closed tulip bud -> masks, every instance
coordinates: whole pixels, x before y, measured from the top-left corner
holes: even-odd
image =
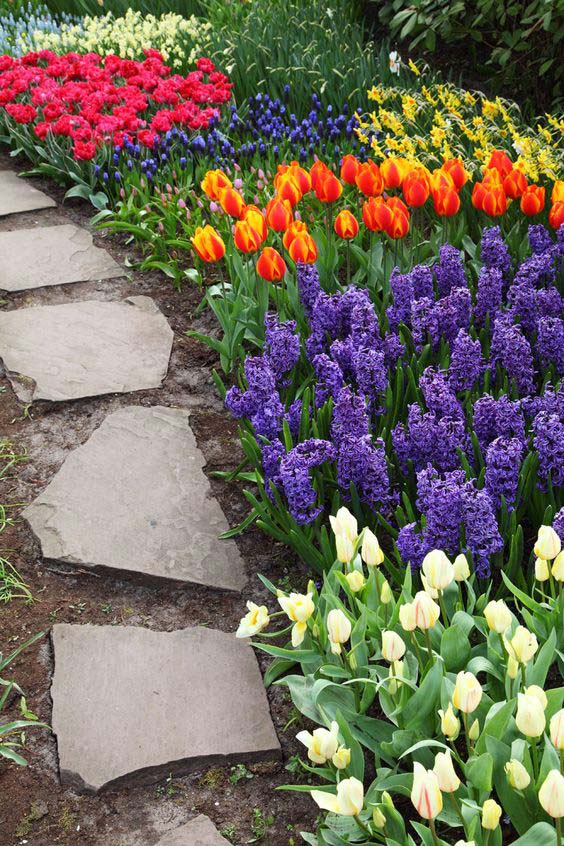
[[[291,242],[289,248],[289,254],[293,261],[297,263],[308,264],[312,264],[316,261],[318,253],[316,244],[312,236],[307,232],[296,236]]]
[[[473,673],[461,671],[457,674],[455,687],[452,700],[454,707],[459,709],[465,713],[472,713],[479,706],[483,694],[483,690],[481,685]]]
[[[356,519],[346,507],[342,506],[337,512],[336,516],[330,515],[330,524],[335,536],[344,535],[354,544],[358,537],[358,524]]]
[[[373,160],[368,160],[360,165],[356,175],[356,184],[360,191],[366,196],[372,197],[380,195],[384,189],[384,181],[378,166]]]
[[[529,185],[522,194],[520,202],[521,211],[528,216],[533,216],[539,213],[544,209],[545,201],[545,188],[537,185]]]
[[[242,252],[248,254],[255,252],[259,249],[262,243],[261,235],[245,220],[238,220],[235,225],[234,236],[234,242],[236,247]]]
[[[308,234],[307,226],[305,222],[301,220],[293,220],[284,233],[283,238],[283,245],[288,250],[293,240],[300,235]]]
[[[280,281],[284,276],[286,272],[286,265],[282,257],[275,248],[269,246],[264,247],[256,263],[256,271],[262,278],[269,282],[273,282]]]
[[[561,201],[564,201],[564,180],[558,180],[554,182],[551,194],[551,202],[554,203]]]
[[[475,719],[469,728],[468,737],[473,742],[477,740],[480,734],[479,720]]]
[[[535,579],[540,582],[547,581],[550,577],[550,570],[548,562],[545,559],[537,557],[535,560],[534,573],[535,571]]]
[[[426,575],[421,574],[421,580],[424,590],[427,595],[433,599],[437,599],[439,595],[439,592],[429,584],[425,576]]]
[[[356,181],[356,176],[360,167],[360,163],[356,157],[351,154],[347,154],[342,159],[340,171],[340,177],[343,182],[350,185],[354,185]]]
[[[437,777],[440,790],[444,793],[453,793],[457,790],[461,783],[456,773],[452,762],[450,749],[436,754],[433,771]]]
[[[265,218],[262,212],[256,205],[248,205],[244,210],[241,217],[245,221],[259,234],[262,244],[266,239],[268,234],[268,230]]]
[[[407,205],[415,208],[423,206],[429,197],[430,191],[429,178],[426,170],[422,168],[417,168],[408,172],[404,180],[402,188],[404,197]]]
[[[392,210],[381,197],[371,197],[368,201],[363,204],[362,211],[363,221],[366,227],[371,231],[384,231],[390,226],[392,219]]]
[[[354,548],[352,543],[348,537],[344,535],[336,535],[336,545],[337,557],[340,562],[346,564],[350,562],[354,554]]]
[[[364,576],[360,571],[356,569],[349,573],[345,577],[350,589],[354,593],[358,592],[363,589],[366,583]]]
[[[482,809],[482,828],[489,830],[494,830],[498,827],[500,818],[502,813],[502,808],[494,799],[489,799],[484,802]]]
[[[509,642],[509,648],[510,652],[520,664],[527,664],[533,657],[538,649],[538,643],[536,635],[523,626],[518,626],[512,638]]]
[[[313,613],[315,608],[311,593],[304,595],[295,593],[291,593],[289,597],[283,596],[278,596],[278,602],[283,610],[294,624],[292,631],[292,644],[294,648],[300,646],[303,642],[307,628],[307,622]]]
[[[536,738],[541,737],[544,731],[546,723],[546,719],[543,706],[535,696],[519,693],[518,698],[517,712],[515,719],[517,727],[521,733],[528,737]]]
[[[399,615],[400,623],[403,629],[408,632],[414,631],[416,627],[415,609],[413,603],[406,603],[399,608]]]
[[[381,565],[384,560],[384,554],[374,533],[366,527],[363,532],[361,551],[361,555],[363,560],[368,567],[375,567]]]
[[[530,685],[529,687],[525,688],[524,692],[526,696],[527,695],[535,697],[539,702],[545,711],[548,705],[548,700],[545,692],[540,686],[536,685]]]
[[[209,224],[204,227],[197,227],[191,241],[198,256],[205,262],[210,263],[220,260],[225,255],[225,243],[217,231]]]
[[[538,797],[541,805],[548,815],[556,819],[561,819],[564,815],[564,776],[556,769],[549,770],[549,772],[539,791]]]
[[[523,194],[527,187],[527,180],[524,174],[521,170],[515,168],[504,178],[503,185],[506,195],[512,199],[519,199]]]
[[[404,678],[404,662],[401,660],[396,660],[390,665],[388,677],[389,677],[388,688],[390,695],[394,696],[401,685],[401,681],[397,680]]]
[[[511,612],[503,600],[491,600],[486,606],[484,610],[484,615],[488,626],[490,630],[502,634],[511,626],[512,620]]]
[[[454,579],[454,567],[446,555],[442,550],[433,550],[424,557],[422,565],[422,569],[429,585],[436,590],[443,590],[451,584]]]
[[[381,798],[383,804],[385,805],[392,810],[396,808],[395,807],[393,800],[391,796],[388,791],[383,791]]]
[[[353,214],[347,209],[342,209],[336,217],[334,223],[334,230],[338,237],[347,240],[355,238],[359,231],[359,225],[357,220]]]
[[[405,159],[391,157],[384,159],[380,166],[380,171],[384,180],[385,188],[388,189],[399,187],[402,183],[404,177],[410,168]]]
[[[412,803],[419,814],[423,819],[433,819],[441,812],[443,805],[442,796],[437,775],[431,770],[426,770],[420,762],[415,762],[414,767],[413,784],[411,794],[411,799]]]
[[[236,638],[251,637],[258,633],[268,626],[270,620],[268,610],[266,606],[258,606],[252,602],[247,602],[246,606],[249,612],[241,620],[236,633]]]
[[[470,576],[470,570],[468,562],[466,556],[463,554],[459,554],[454,561],[454,578],[456,582],[461,582],[467,580]]]
[[[537,540],[534,547],[534,554],[537,556],[546,560],[553,560],[560,553],[562,546],[561,541],[559,536],[552,527],[543,525],[539,529]]]
[[[288,201],[292,207],[298,204],[302,197],[302,192],[298,183],[290,174],[286,174],[279,182],[277,187],[276,194],[279,199]]]
[[[372,820],[375,827],[379,830],[384,829],[386,824],[386,818],[382,811],[378,808],[374,808],[372,816]]]
[[[531,779],[526,769],[521,762],[515,759],[511,759],[504,767],[508,782],[513,789],[520,790],[525,790],[531,782]]]
[[[215,170],[211,170],[206,173],[201,183],[201,188],[210,200],[218,200],[220,191],[223,189],[232,187],[232,181],[219,169]]]
[[[390,631],[384,631],[382,634],[382,654],[385,660],[391,663],[402,658],[406,650],[405,644],[401,637],[396,632]]]
[[[233,217],[239,218],[245,207],[245,203],[241,194],[235,188],[222,188],[219,193],[219,202],[223,211]]]
[[[314,790],[311,791],[311,797],[321,809],[340,815],[347,816],[356,816],[360,814],[364,805],[364,788],[362,782],[354,777],[339,782],[336,795],[324,791]]]
[[[438,711],[441,721],[441,731],[446,738],[450,740],[454,740],[458,737],[460,730],[460,720],[456,717],[451,703],[449,705],[446,711],[440,710]]]
[[[338,738],[339,727],[337,722],[333,721],[329,730],[322,727],[316,729],[311,733],[307,731],[301,731],[296,735],[296,739],[307,747],[308,751],[308,758],[313,762],[317,764],[324,764],[336,754],[339,745]]]
[[[552,574],[555,579],[560,582],[564,582],[564,551],[561,551],[554,560],[552,567]]]
[[[345,643],[350,637],[352,628],[351,623],[347,616],[339,609],[333,609],[328,613],[326,621],[329,639],[331,643],[331,648],[334,654],[340,654],[341,650],[341,644]]]
[[[343,190],[343,186],[337,177],[328,169],[320,173],[319,177],[313,187],[318,200],[325,203],[331,203],[336,201],[341,195]]]
[[[275,197],[267,203],[266,212],[266,222],[271,229],[277,232],[283,232],[291,225],[293,218],[292,207],[289,201]]]
[[[386,234],[391,238],[395,240],[403,238],[409,230],[409,216],[405,214],[400,210],[396,208],[392,208],[392,214],[391,219],[385,229]]]
[[[550,226],[557,231],[564,222],[564,200],[562,201],[558,201],[553,204],[550,210],[548,219]]]
[[[420,591],[415,595],[413,603],[416,626],[423,630],[434,627],[440,616],[440,606],[424,591]]]
[[[380,600],[382,604],[386,605],[390,603],[393,598],[393,594],[391,590],[390,586],[387,580],[384,580],[381,588],[380,595]]]
[[[519,671],[519,664],[515,658],[511,654],[508,658],[507,667],[507,675],[509,679],[513,680],[518,677]]]
[[[444,171],[448,172],[452,179],[456,190],[459,191],[469,178],[470,174],[465,169],[463,161],[459,158],[455,158],[447,160],[443,163],[442,168]]]
[[[455,215],[460,210],[460,198],[455,188],[442,188],[432,193],[434,210],[436,214],[443,217],[447,217]]]
[[[349,766],[351,758],[351,750],[342,746],[338,748],[338,749],[332,757],[332,762],[335,767],[340,770],[346,769]]]
[[[550,734],[551,740],[556,749],[560,750],[564,750],[564,707],[554,714],[550,721]]]

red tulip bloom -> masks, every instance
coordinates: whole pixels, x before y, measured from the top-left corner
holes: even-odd
[[[529,185],[523,193],[521,197],[520,206],[522,212],[528,216],[533,216],[539,213],[544,209],[545,201],[545,188],[537,185]]]
[[[405,237],[409,229],[409,217],[397,208],[392,208],[391,213],[391,220],[385,230],[387,235],[391,238],[395,240]]]
[[[446,217],[455,215],[460,210],[460,197],[454,188],[442,188],[437,191],[433,192],[433,201],[435,212],[441,216]]]
[[[294,239],[300,235],[306,234],[308,230],[306,224],[301,220],[293,220],[283,235],[283,244],[286,249],[289,249],[290,245]]]
[[[521,170],[514,168],[510,172],[503,180],[503,187],[506,195],[512,199],[516,199],[520,198],[527,187],[527,180],[524,174]]]
[[[234,188],[224,188],[219,190],[219,193],[218,197],[220,205],[224,212],[233,217],[240,218],[245,208],[245,203],[241,194]]]
[[[283,200],[275,197],[267,203],[266,212],[266,222],[271,229],[277,232],[282,232],[286,230],[292,221],[293,218],[292,207],[288,200]]]
[[[205,262],[209,263],[218,261],[225,255],[225,243],[217,231],[209,224],[204,227],[197,227],[191,241],[198,256]]]
[[[266,221],[264,216],[260,209],[256,206],[251,204],[245,207],[241,216],[243,220],[250,224],[251,227],[260,235],[261,243],[267,239],[268,231]]]
[[[261,236],[246,220],[238,220],[235,225],[234,240],[236,247],[242,252],[248,254],[256,252],[260,247],[262,243]]]
[[[343,209],[337,216],[334,223],[334,229],[336,234],[341,238],[347,240],[355,238],[359,231],[359,225],[357,219],[348,209]]]
[[[340,175],[343,182],[350,185],[355,185],[356,181],[356,176],[360,167],[360,163],[356,157],[352,154],[348,154],[343,157],[341,164]]]
[[[503,180],[511,171],[513,167],[513,164],[511,160],[505,152],[500,150],[494,150],[492,153],[489,161],[487,167],[489,169],[495,168],[499,173]]]
[[[364,223],[367,228],[372,231],[385,231],[391,223],[392,215],[392,210],[381,197],[371,197],[368,201],[363,204],[362,214]]]
[[[314,240],[310,234],[306,233],[297,235],[292,241],[289,247],[289,252],[290,256],[294,262],[307,264],[314,263],[317,258],[317,248]]]
[[[315,188],[314,188],[317,199],[325,203],[331,203],[336,201],[341,195],[343,190],[343,186],[337,177],[329,170],[325,172],[320,173],[317,179]]]
[[[409,172],[404,179],[402,189],[404,198],[408,206],[416,208],[423,206],[429,197],[430,191],[429,179],[425,171],[420,167]]]
[[[469,175],[464,166],[462,159],[458,158],[454,158],[446,161],[442,164],[442,169],[449,173],[453,181],[456,189],[458,192],[469,179]]]
[[[366,196],[378,196],[384,191],[384,181],[378,165],[372,160],[369,160],[360,165],[356,177],[356,184],[360,191]]]
[[[564,224],[564,200],[557,200],[552,206],[549,213],[549,222],[552,228],[558,230],[560,226]]]
[[[286,265],[282,257],[278,251],[272,247],[268,246],[263,248],[256,265],[257,272],[261,277],[270,282],[280,281],[283,277],[286,271]]]

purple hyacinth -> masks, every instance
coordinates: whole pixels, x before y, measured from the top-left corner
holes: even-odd
[[[556,270],[554,251],[550,250],[539,254],[535,254],[526,259],[520,266],[515,274],[513,284],[518,286],[522,284],[529,284],[536,288],[540,288],[543,284],[554,283],[556,276]]]
[[[309,264],[297,263],[297,278],[298,290],[301,303],[307,316],[311,316],[317,297],[322,290],[319,280],[319,274],[314,264]]]
[[[467,287],[467,282],[464,267],[459,250],[448,244],[444,244],[439,251],[439,261],[433,268],[438,287],[439,297],[443,297],[449,294],[453,288]]]
[[[361,438],[369,433],[369,427],[370,423],[365,400],[363,396],[359,396],[353,392],[350,386],[346,386],[339,391],[333,406],[333,416],[331,426],[331,435],[334,442],[339,445],[344,436],[352,436],[356,438]]]
[[[553,520],[552,526],[554,530],[558,535],[563,543],[564,545],[564,506],[556,514]]]
[[[472,390],[481,377],[484,369],[480,341],[472,339],[465,330],[461,328],[452,346],[452,352],[448,372],[448,382],[451,389],[455,392]]]
[[[564,321],[556,317],[548,317],[539,319],[538,328],[538,334],[536,344],[536,352],[543,367],[547,367],[552,364],[554,365],[558,376],[564,375]]]
[[[481,449],[484,454],[489,444],[497,437],[516,438],[524,445],[526,444],[525,423],[520,401],[512,401],[504,394],[497,400],[487,394],[477,400],[473,408],[473,427],[479,442]]]
[[[393,370],[396,367],[398,359],[405,353],[405,347],[397,333],[388,333],[384,339],[383,346],[386,367]]]
[[[384,352],[372,349],[359,349],[354,356],[354,370],[359,392],[364,395],[373,414],[379,411],[382,397],[386,390],[388,383]]]
[[[498,526],[492,501],[487,491],[476,489],[474,481],[466,482],[462,499],[464,528],[467,548],[473,555],[475,571],[479,578],[487,578],[491,572],[491,557],[502,550],[504,545]]]
[[[332,340],[339,336],[341,332],[340,295],[330,295],[320,292],[317,297],[311,313],[310,320],[311,333],[306,342],[306,348],[310,361],[317,354],[326,351]]]
[[[519,475],[523,445],[519,439],[498,437],[490,443],[486,455],[486,466],[485,487],[496,507],[500,507],[502,495],[504,497],[509,510],[512,510],[515,504],[519,479]]]
[[[444,479],[440,476],[436,469],[429,465],[417,474],[417,506],[419,510],[425,517],[425,527],[423,531],[423,538],[426,545],[429,549],[440,549],[451,554],[457,553],[460,549],[460,529],[462,517],[462,495],[465,476],[464,471],[456,470],[445,474]]]
[[[285,419],[287,422],[293,439],[296,440],[299,435],[300,426],[302,414],[303,403],[302,399],[296,399],[290,405],[285,415]]]
[[[440,343],[440,333],[439,318],[435,302],[431,298],[424,297],[412,303],[411,316],[411,322],[413,341],[418,352],[421,352],[424,346],[430,342],[435,349]]]
[[[392,431],[392,443],[403,473],[408,471],[408,461],[412,461],[416,471],[422,469],[430,463],[442,471],[454,470],[460,466],[459,449],[468,452],[468,437],[465,431],[464,420],[447,417],[439,419],[431,412],[424,413],[418,404],[414,403],[409,405],[407,424],[397,424]]]
[[[316,356],[312,361],[317,379],[315,391],[315,399],[316,407],[320,407],[331,397],[335,400],[342,388],[344,383],[343,373],[339,365],[326,354],[323,353]]]
[[[374,306],[369,299],[367,292],[366,297],[358,298],[351,309],[348,321],[348,331],[355,348],[364,347],[377,348],[382,344],[378,319]],[[343,295],[343,300],[346,300],[348,292]]]
[[[424,540],[417,528],[415,523],[410,523],[400,529],[398,537],[396,542],[397,548],[403,562],[410,565],[413,572],[420,569],[425,556],[430,550]]]
[[[440,418],[445,417],[449,417],[453,419],[462,419],[464,415],[461,404],[449,386],[445,373],[432,367],[427,367],[421,375],[419,385],[426,403],[428,410],[436,415]]]
[[[279,322],[274,314],[266,313],[265,318],[265,341],[264,354],[266,358],[278,384],[284,384],[284,377],[292,370],[299,360],[300,352],[300,337],[295,333],[296,327],[296,321]]]
[[[505,369],[510,381],[514,380],[520,393],[524,395],[532,393],[534,388],[534,375],[532,353],[530,345],[518,326],[512,324],[506,316],[496,318],[493,330],[491,348],[491,360],[494,365],[499,362]]]
[[[550,234],[546,228],[541,224],[531,224],[528,228],[528,239],[533,253],[538,254],[543,252],[553,247],[553,242]]]
[[[555,286],[551,285],[536,292],[536,300],[537,314],[539,318],[546,317],[560,317],[564,310],[564,299]]]
[[[312,484],[310,473],[312,469],[336,458],[336,451],[333,445],[327,441],[316,439],[309,439],[295,447],[281,459],[277,478],[283,489],[290,513],[299,525],[303,525],[312,522],[323,510],[323,505],[318,503],[318,494]]]
[[[470,325],[471,313],[471,298],[470,291],[466,288],[453,288],[449,294],[438,301],[436,305],[436,312],[439,328],[439,332],[450,344],[454,339],[460,329],[468,329]]]
[[[337,464],[338,485],[344,499],[350,499],[350,485],[354,485],[361,501],[371,508],[386,508],[391,501],[390,486],[384,443],[380,438],[373,442],[368,434],[362,437],[347,434],[342,436],[340,443]]]
[[[401,274],[396,266],[393,270],[390,276],[390,286],[393,297],[393,304],[387,310],[387,314],[390,326],[392,330],[396,330],[401,322],[410,327],[411,319],[411,309],[414,296],[413,292],[412,279],[411,274]]]
[[[343,374],[344,378],[352,378],[354,375],[354,358],[357,351],[357,348],[350,336],[343,339],[338,339],[332,342],[330,346],[330,353],[331,357],[339,366]]]
[[[489,268],[497,268],[505,277],[509,274],[511,267],[511,260],[508,249],[501,235],[501,231],[499,226],[494,226],[484,229],[482,235],[480,256],[484,265]]]
[[[275,377],[265,357],[248,357],[245,362],[244,369],[248,387],[245,392],[234,386],[227,392],[225,403],[229,411],[237,418],[245,417],[249,419],[256,433],[264,436],[270,439],[275,438],[281,429],[284,410],[276,386]]]
[[[564,485],[564,421],[556,414],[550,414],[546,412],[540,412],[533,421],[532,428],[534,433],[533,444],[538,453],[539,461],[539,475],[545,489],[549,475],[554,489]]]
[[[513,320],[520,323],[525,333],[530,336],[536,331],[538,314],[537,303],[537,292],[532,283],[528,280],[521,280],[520,284],[515,282],[509,288],[507,297],[510,308],[509,312]]]
[[[271,489],[270,481],[279,489],[281,485],[279,474],[281,459],[286,453],[285,449],[280,440],[276,439],[270,444],[265,444],[262,448],[262,466],[265,491],[270,499],[275,500]]]
[[[475,318],[479,324],[483,324],[488,313],[494,318],[501,307],[503,296],[503,278],[501,270],[497,267],[492,267],[484,266],[480,271],[478,279],[476,295],[476,301],[473,312]]]

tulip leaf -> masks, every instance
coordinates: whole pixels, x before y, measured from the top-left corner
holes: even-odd
[[[467,781],[479,790],[489,793],[492,789],[493,761],[492,755],[488,752],[486,752],[477,757],[470,758],[466,764],[465,771]]]
[[[457,672],[466,667],[471,650],[470,643],[463,629],[457,624],[451,626],[443,632],[440,647],[440,653],[445,663],[446,669],[451,672]]]
[[[491,718],[487,719],[482,732],[476,744],[476,753],[479,755],[486,751],[486,737],[491,736],[499,739],[503,737],[515,706],[515,700],[512,699],[504,703],[499,703],[499,707],[492,706],[489,713],[492,713]]]
[[[519,834],[527,831],[531,824],[531,807],[537,817],[543,814],[536,797],[536,792],[531,784],[524,792],[518,792],[509,785],[505,771],[505,765],[512,756],[512,749],[506,744],[496,738],[489,736],[486,740],[486,746],[492,756],[494,764],[494,780],[496,788],[496,792],[505,812],[509,815],[512,824]],[[524,801],[523,794],[525,795],[527,801]]]
[[[343,739],[345,747],[350,749],[351,755],[350,763],[347,769],[348,774],[355,777],[361,781],[364,779],[364,754],[360,744],[351,731],[348,720],[344,718],[341,712],[337,710],[335,718],[339,726],[340,733]]]
[[[431,712],[437,708],[443,674],[443,665],[441,661],[436,661],[432,668],[427,674],[421,684],[418,691],[410,698],[402,712],[402,723],[412,729],[424,720]]]
[[[546,822],[539,822],[532,826],[527,833],[511,844],[511,846],[552,846],[555,840],[554,827]]]
[[[557,635],[554,628],[549,637],[540,649],[529,677],[530,683],[538,686],[543,687],[550,667],[555,659],[555,649],[557,641]]]

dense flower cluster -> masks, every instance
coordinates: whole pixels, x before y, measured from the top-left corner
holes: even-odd
[[[123,144],[125,138],[137,139],[139,143],[153,146],[155,135],[168,132],[174,125],[192,131],[205,127],[229,98],[231,85],[226,76],[218,72],[209,59],[199,59],[196,70],[186,76],[172,75],[157,50],[147,50],[144,62],[137,62],[110,55],[104,58],[94,53],[83,56],[71,53],[60,57],[48,51],[28,54],[20,60],[6,56],[0,57],[0,108],[16,123],[30,126],[37,139],[44,139],[48,136],[71,139],[74,158],[89,161],[95,156],[98,145],[105,143]]]
[[[81,19],[66,12],[55,15],[46,5],[34,3],[30,1],[25,5],[21,5],[17,14],[13,11],[0,15],[0,55],[9,54],[16,57],[20,57],[29,52],[37,49],[36,37],[46,35],[54,39],[58,37],[64,26],[73,27],[78,31],[82,30]]]

